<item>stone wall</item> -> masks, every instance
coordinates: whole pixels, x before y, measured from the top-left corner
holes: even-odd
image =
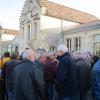
[[[72,51],[73,51],[75,47],[74,46],[75,42],[74,44],[74,38],[76,37],[80,37],[81,39],[81,46],[80,51],[83,52],[87,51],[94,52],[95,52],[94,44],[96,43],[94,37],[96,36],[94,35],[100,34],[100,29],[96,30],[92,30],[88,31],[90,30],[81,32],[74,33],[66,34],[65,39],[65,44],[67,44],[66,40],[67,38],[71,38],[72,40]]]

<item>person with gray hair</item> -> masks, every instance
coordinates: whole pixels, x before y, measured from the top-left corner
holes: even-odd
[[[43,65],[46,63],[47,54],[43,52],[39,52],[35,55],[38,55],[36,56],[37,60],[35,61],[39,61],[37,62]]]
[[[28,49],[25,51],[24,51],[23,55],[23,59],[27,59],[33,62],[34,62],[36,58],[35,54],[32,50]]]
[[[40,65],[39,67],[35,62],[36,59],[35,54],[32,50],[29,49],[27,50],[23,53],[23,56],[24,60],[15,68],[12,78],[13,76],[13,83],[12,81],[13,89],[12,87],[13,100],[45,100],[44,92],[43,88],[44,89],[43,73],[41,71]]]
[[[57,53],[55,53],[59,56],[57,57],[59,62],[58,63],[57,69],[56,84],[56,89],[58,93],[59,97],[59,100],[79,100],[79,96],[78,91],[79,91],[78,87],[78,83],[77,74],[76,66],[75,62],[68,51],[67,46],[63,44],[62,44],[58,46]]]

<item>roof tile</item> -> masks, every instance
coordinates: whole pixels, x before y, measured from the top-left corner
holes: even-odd
[[[46,5],[46,9],[47,9],[46,15],[53,17],[54,17],[66,20],[80,23],[86,23],[97,20],[97,17],[95,16],[81,11],[73,9],[73,8],[66,7],[62,5],[61,5],[51,2],[48,1]]]

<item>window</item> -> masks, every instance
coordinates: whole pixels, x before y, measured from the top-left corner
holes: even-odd
[[[80,37],[76,37],[75,40],[75,50],[80,50],[81,46],[81,38]]]
[[[95,35],[95,42],[100,42],[100,34],[96,34],[98,35]]]
[[[100,43],[95,43],[95,49],[96,55],[100,56]]]
[[[71,52],[71,38],[67,38],[67,47],[69,52]]]
[[[50,51],[55,51],[56,50],[56,46],[50,46]]]

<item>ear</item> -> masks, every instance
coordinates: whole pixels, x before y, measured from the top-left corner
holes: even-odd
[[[32,57],[30,54],[28,57],[31,61]]]

